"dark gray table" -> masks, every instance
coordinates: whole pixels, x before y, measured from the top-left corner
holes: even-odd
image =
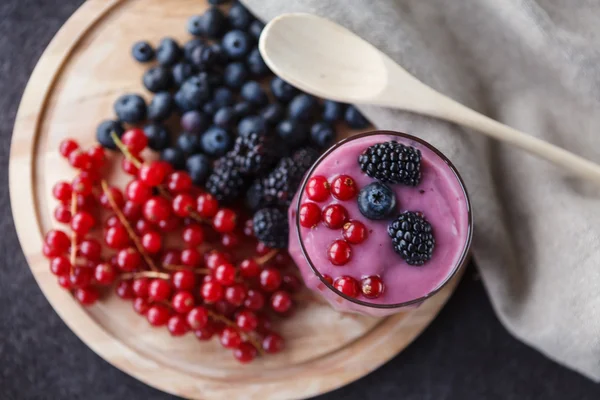
[[[0,282],[0,396],[3,400],[21,399],[173,399],[173,397],[148,387],[116,369],[94,354],[68,329],[46,301],[30,273],[19,246],[11,217],[8,190],[7,165],[14,118],[24,87],[40,55],[54,34],[83,0],[0,0],[0,155],[5,171],[1,174],[0,211],[0,254],[2,258]],[[451,300],[431,326],[403,353],[374,373],[346,387],[321,397],[325,399],[504,399],[544,399],[579,400],[600,398],[600,386],[558,365],[511,337],[500,324],[495,316],[474,268],[471,267]]]

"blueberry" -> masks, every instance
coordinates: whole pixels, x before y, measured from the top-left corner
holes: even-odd
[[[156,58],[159,64],[165,66],[171,66],[175,64],[180,59],[182,55],[182,51],[177,43],[174,39],[170,38],[165,38],[161,40],[161,41],[157,49],[156,54]]]
[[[213,95],[213,100],[215,104],[219,107],[224,107],[233,105],[234,97],[233,92],[229,88],[225,87],[219,87],[214,90]]]
[[[200,74],[188,78],[183,84],[180,89],[184,100],[195,108],[201,107],[211,96],[210,84],[206,76],[201,76]]]
[[[254,18],[248,10],[240,3],[236,1],[230,8],[228,16],[229,22],[232,27],[238,29],[246,29],[250,24]]]
[[[217,64],[219,55],[215,53],[212,46],[208,45],[202,45],[196,47],[192,52],[191,57],[191,61],[194,66],[199,70],[204,71],[212,67]]]
[[[152,92],[155,93],[168,90],[170,88],[172,81],[172,75],[170,71],[164,67],[160,66],[156,66],[147,70],[143,76],[143,83],[146,88],[147,89]]]
[[[219,157],[224,155],[231,147],[233,143],[231,136],[225,129],[213,126],[204,133],[201,138],[201,146],[204,153],[211,157]]]
[[[124,132],[124,129],[121,124],[117,121],[111,120],[105,120],[98,125],[96,132],[96,138],[98,142],[104,148],[112,150],[116,150],[117,148],[116,144],[115,144],[111,135],[113,131],[120,139]]]
[[[210,46],[213,53],[214,53],[215,61],[216,64],[221,65],[225,64],[228,60],[226,55],[223,50],[222,46],[218,43],[212,43]]]
[[[238,136],[248,136],[252,133],[255,133],[259,135],[265,135],[267,132],[267,128],[265,120],[259,116],[249,116],[244,118],[239,122],[238,127]]]
[[[200,15],[197,15],[190,17],[187,23],[187,29],[189,33],[195,36],[202,36],[203,34],[203,17]]]
[[[177,137],[176,144],[177,148],[187,155],[196,153],[200,151],[199,138],[198,136],[192,133],[188,132],[183,132]]]
[[[195,71],[193,66],[190,64],[185,62],[181,62],[172,67],[172,74],[173,80],[176,86],[179,87],[189,78],[193,75]]]
[[[199,111],[193,111],[186,112],[181,116],[180,124],[183,130],[190,133],[199,134],[208,128],[210,120],[207,115]]]
[[[198,38],[193,38],[184,44],[183,50],[184,54],[184,58],[189,62],[191,62],[191,56],[194,49],[199,46],[203,46],[204,45],[204,41],[202,39]]]
[[[155,95],[150,103],[148,107],[148,119],[155,121],[162,121],[168,118],[171,114],[175,106],[174,100],[172,95],[168,92],[160,92]]]
[[[243,85],[241,89],[241,97],[245,100],[249,102],[258,106],[262,106],[268,104],[268,97],[266,93],[262,88],[258,82],[254,81],[249,81]]]
[[[343,119],[345,104],[341,103],[330,100],[325,100],[323,104],[324,107],[322,116],[325,121],[332,123]]]
[[[217,106],[215,102],[208,102],[203,105],[202,109],[204,113],[210,116],[214,116],[214,115],[217,111],[219,107]]]
[[[311,128],[310,134],[312,143],[318,147],[323,149],[328,147],[332,145],[334,141],[335,137],[335,131],[333,127],[329,123],[325,122],[316,122]]]
[[[211,164],[209,158],[203,154],[196,154],[189,157],[186,162],[186,169],[193,181],[197,185],[203,185],[211,171]]]
[[[188,31],[195,36],[204,36],[213,39],[221,37],[227,26],[227,19],[220,9],[216,7],[210,7],[205,13],[199,16],[192,17],[188,22]]]
[[[134,44],[132,48],[132,55],[137,62],[145,63],[150,61],[154,58],[155,52],[151,45],[145,41],[139,41]]]
[[[295,120],[288,119],[283,121],[278,124],[276,129],[279,136],[289,147],[294,148],[299,147],[307,141],[308,137],[308,129],[304,125],[299,122]]]
[[[259,39],[263,29],[264,29],[265,25],[264,23],[258,20],[253,20],[250,24],[248,28],[249,33],[253,38],[257,40]]]
[[[162,151],[160,156],[161,160],[165,161],[172,165],[175,170],[181,170],[185,169],[185,164],[186,160],[185,155],[182,151],[176,148],[167,148]]]
[[[369,122],[360,112],[357,108],[352,105],[349,105],[346,110],[344,116],[345,121],[351,128],[356,129],[363,129],[369,126]]]
[[[114,110],[119,120],[127,123],[134,124],[141,122],[146,119],[147,108],[144,100],[141,96],[134,94],[127,94],[119,97],[114,104]]]
[[[274,77],[271,82],[271,90],[275,98],[279,101],[286,104],[290,102],[300,91],[282,79],[278,77]]]
[[[223,85],[223,83],[222,74],[214,71],[206,72],[208,71],[203,71],[198,74],[198,75],[201,79],[206,80],[209,84],[211,88],[214,88]]]
[[[267,124],[273,126],[280,122],[283,118],[285,113],[284,107],[277,103],[273,103],[268,105],[260,112],[260,116],[265,120]]]
[[[249,76],[249,72],[244,64],[240,62],[235,62],[227,65],[223,73],[223,79],[225,84],[229,87],[233,89],[240,89],[247,80]]]
[[[396,199],[393,191],[386,185],[380,182],[373,182],[360,190],[357,201],[358,201],[358,207],[362,215],[371,220],[380,220],[385,219],[396,209]]]
[[[225,53],[230,59],[237,60],[242,59],[249,53],[251,44],[251,39],[247,33],[243,31],[239,30],[233,30],[226,33],[221,42],[223,49]]]
[[[242,101],[240,102],[235,104],[233,107],[237,117],[240,118],[246,117],[252,113],[254,109],[251,103],[250,103],[246,101]]]
[[[250,53],[247,58],[247,64],[250,71],[254,76],[261,77],[265,76],[270,74],[270,70],[264,61],[262,57],[258,48],[254,48]]]
[[[318,106],[317,99],[313,96],[303,93],[294,97],[294,99],[290,102],[288,110],[289,116],[293,119],[301,121],[306,121],[310,120]]]
[[[184,113],[185,112],[197,109],[199,107],[196,107],[187,100],[184,95],[180,89],[175,95],[174,97],[174,101],[176,105],[180,112]]]
[[[214,125],[227,129],[233,128],[237,120],[237,115],[232,107],[223,107],[218,109],[213,118]]]
[[[170,142],[170,136],[168,131],[165,126],[155,123],[145,125],[144,132],[148,140],[148,146],[153,150],[157,151],[161,151],[165,149],[169,146]]]

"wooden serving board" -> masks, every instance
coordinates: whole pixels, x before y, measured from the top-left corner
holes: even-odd
[[[424,305],[410,312],[383,319],[339,314],[317,300],[304,302],[292,320],[285,322],[280,329],[286,339],[286,350],[280,354],[261,358],[249,365],[241,365],[215,341],[200,344],[192,334],[182,338],[171,338],[166,329],[154,329],[133,311],[131,305],[111,294],[91,308],[83,308],[64,290],[59,287],[41,251],[43,233],[55,226],[51,216],[56,203],[51,196],[51,188],[56,181],[73,177],[73,171],[57,152],[60,141],[68,136],[77,138],[84,146],[93,144],[97,122],[113,115],[112,103],[121,93],[142,91],[141,76],[145,67],[135,63],[129,54],[133,41],[144,39],[156,44],[162,36],[172,36],[182,41],[186,40],[185,24],[189,16],[203,12],[207,3],[197,0],[89,0],[65,24],[47,48],[34,71],[21,102],[14,129],[10,159],[10,193],[14,218],[20,241],[32,272],[44,294],[67,325],[95,352],[121,370],[158,389],[184,397],[198,399],[295,399],[315,396],[347,384],[369,373],[399,353],[430,323],[453,291],[459,277]],[[119,180],[117,165],[112,181]]]

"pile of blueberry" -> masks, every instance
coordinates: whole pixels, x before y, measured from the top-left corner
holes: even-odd
[[[118,98],[114,105],[116,120],[103,121],[97,129],[97,140],[105,149],[117,149],[110,133],[122,136],[125,126],[142,126],[148,140],[148,146],[178,170],[186,170],[196,185],[203,187],[224,204],[236,203],[245,198],[247,207],[254,212],[263,209],[256,217],[258,225],[270,227],[264,232],[257,232],[271,247],[285,247],[288,240],[277,240],[281,236],[287,236],[279,215],[289,204],[305,171],[317,158],[321,150],[330,146],[335,139],[335,122],[344,120],[351,128],[361,129],[367,127],[368,122],[355,107],[316,98],[300,91],[271,73],[256,45],[264,25],[236,0],[232,3],[227,13],[218,6],[229,1],[211,0],[212,5],[204,14],[190,17],[186,29],[194,37],[182,45],[171,38],[163,38],[156,48],[144,41],[133,44],[132,55],[137,61],[151,65],[142,78],[145,88],[154,95],[148,105],[140,94],[126,94]],[[264,218],[280,223],[265,224]]]

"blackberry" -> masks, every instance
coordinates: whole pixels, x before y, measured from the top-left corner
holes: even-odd
[[[235,166],[234,158],[226,156],[219,159],[215,164],[212,173],[208,176],[205,187],[207,191],[213,195],[218,201],[225,204],[234,202],[246,188],[246,181],[245,177]]]
[[[422,213],[408,212],[404,212],[397,217],[388,227],[388,233],[392,240],[394,249],[409,265],[420,266],[431,259],[435,245],[435,240],[430,223],[425,219]]]
[[[369,176],[382,182],[395,183],[400,183],[411,186],[416,186],[420,183],[421,173],[421,151],[410,146],[406,146],[395,141],[390,141],[369,146],[359,157],[358,161],[361,169]]]
[[[269,247],[280,249],[286,248],[288,243],[289,228],[286,214],[282,211],[276,208],[265,208],[255,212],[253,219],[253,227],[256,238]]]
[[[275,138],[257,133],[251,133],[246,136],[240,136],[236,139],[233,150],[230,152],[234,158],[236,167],[244,174],[251,175],[257,175],[262,173],[272,166],[278,158],[277,149],[277,144]]]

